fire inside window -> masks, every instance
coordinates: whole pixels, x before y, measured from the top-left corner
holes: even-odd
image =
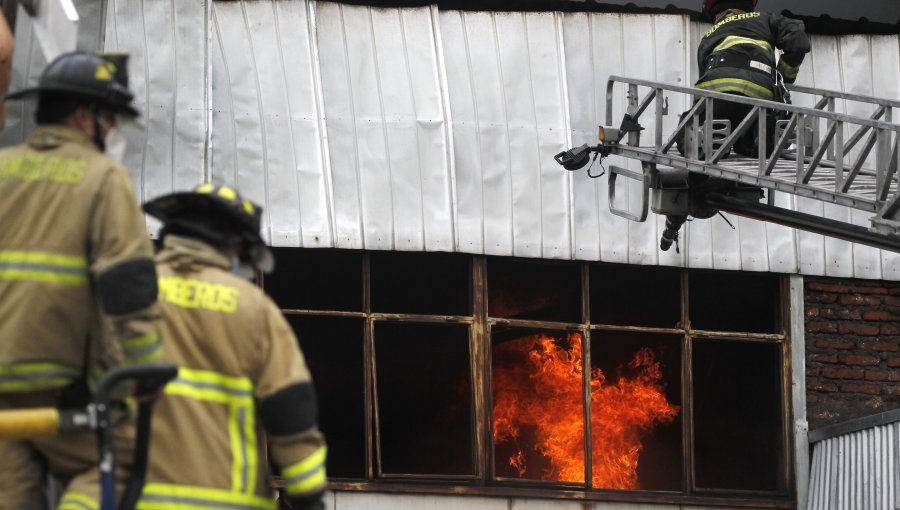
[[[505,486],[547,497],[604,499],[604,494],[633,494],[671,502],[729,498],[789,504],[791,474],[787,433],[786,332],[781,277],[774,275],[443,254],[280,249],[277,270],[262,283],[284,311],[296,331],[320,395],[320,424],[329,442],[328,470],[334,489],[502,494]]]

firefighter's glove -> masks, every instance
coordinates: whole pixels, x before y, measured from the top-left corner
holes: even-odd
[[[288,497],[288,506],[293,510],[325,510],[326,508],[323,499],[325,493],[324,491],[317,494],[303,497]]]

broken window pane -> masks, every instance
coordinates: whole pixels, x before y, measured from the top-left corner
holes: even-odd
[[[490,317],[516,319],[567,322],[581,322],[581,268],[579,264],[493,257],[488,259],[487,269],[488,277],[488,313]]]
[[[287,317],[297,336],[315,385],[319,404],[319,417],[320,427],[328,442],[327,471],[330,477],[343,478],[361,478],[365,476],[365,432],[364,359],[363,340],[365,319],[303,316],[292,315]]]
[[[582,363],[582,336],[576,333],[493,326],[492,331],[492,366],[491,381],[493,394],[494,473],[496,477],[566,482],[584,482],[584,427]]]
[[[778,333],[782,331],[779,292],[780,279],[778,275],[766,273],[749,273],[729,271],[691,271],[689,274],[690,314],[691,327],[698,330],[719,331],[736,331],[760,333]]]
[[[470,270],[471,257],[456,254],[438,253],[417,253],[371,252],[372,296],[372,311],[382,313],[411,314],[452,315],[458,316],[471,315],[470,296],[471,283]]]
[[[776,491],[784,489],[783,441],[782,422],[781,345],[773,343],[747,342],[716,340],[695,340],[693,346],[693,394],[695,471],[697,488]]]
[[[596,324],[638,326],[668,328],[677,328],[681,317],[680,278],[680,270],[661,267],[602,264],[593,264],[590,268],[590,303],[591,323]]]
[[[377,322],[374,329],[376,369],[377,409],[379,416],[382,473],[397,474],[474,475],[472,416],[472,398],[468,327],[464,325],[420,324],[389,322]]]
[[[681,346],[682,336],[639,332],[595,331],[591,331],[591,377],[592,467],[592,486],[597,488],[627,490],[660,490],[677,491],[682,489]]]
[[[343,250],[319,249],[273,248],[276,259],[276,268],[272,273],[264,276],[263,283],[265,290],[282,309],[300,309],[342,311],[362,311],[362,252]]]

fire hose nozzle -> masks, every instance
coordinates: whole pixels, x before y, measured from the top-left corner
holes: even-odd
[[[687,219],[687,216],[679,215],[671,215],[666,217],[666,226],[661,236],[660,243],[660,249],[663,251],[668,251],[671,247],[673,243],[676,245],[676,251],[680,253],[678,247],[679,235],[679,231]]]

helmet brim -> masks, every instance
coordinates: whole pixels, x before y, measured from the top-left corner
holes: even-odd
[[[85,98],[85,102],[90,102],[90,100],[95,98],[91,97],[90,91],[86,91],[75,88],[49,88],[37,86],[23,89],[6,95],[4,100],[24,100],[36,98],[43,94],[62,94],[66,93],[75,94],[79,94]],[[125,104],[113,105],[98,99],[96,99],[102,107],[115,113],[124,115],[133,118],[140,117],[140,112],[130,104]]]

